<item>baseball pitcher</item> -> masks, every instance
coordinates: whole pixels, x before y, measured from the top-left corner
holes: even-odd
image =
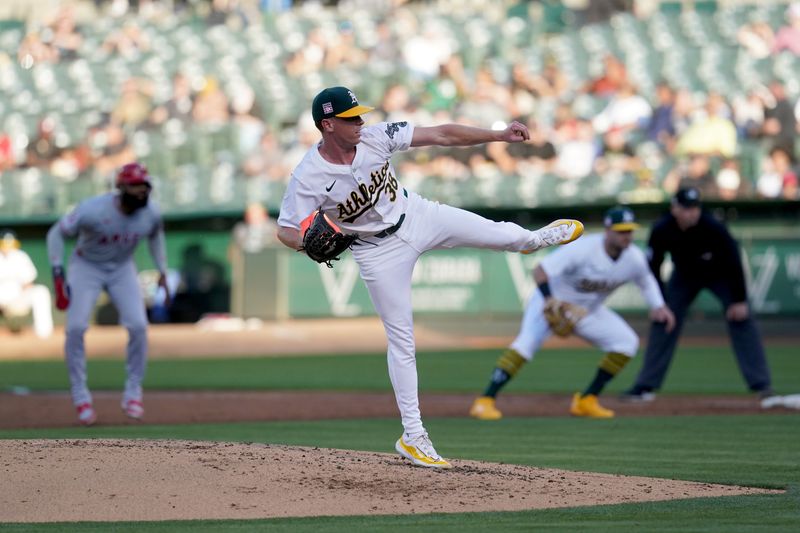
[[[471,416],[484,420],[497,420],[503,416],[495,404],[497,394],[517,373],[526,362],[531,361],[542,343],[553,333],[564,337],[574,333],[603,350],[605,354],[593,380],[584,391],[573,396],[570,413],[575,416],[598,418],[612,418],[615,412],[600,405],[597,398],[608,382],[621,371],[638,351],[639,338],[621,316],[603,304],[614,290],[631,281],[638,286],[651,310],[651,319],[664,323],[668,329],[674,328],[675,318],[663,299],[658,284],[650,271],[645,255],[637,246],[632,244],[633,230],[637,228],[633,211],[626,207],[616,207],[609,210],[604,217],[605,232],[586,236],[571,246],[560,249],[544,258],[534,270],[534,278],[538,286],[529,299],[524,313],[520,332],[509,348],[499,358],[484,395],[475,400],[470,410]]]
[[[343,87],[332,87],[319,92],[312,104],[312,114],[317,127],[322,133],[322,141],[310,149],[293,172],[281,205],[278,236],[285,245],[296,250],[306,250],[311,259],[328,264],[349,246],[377,311],[384,325],[388,341],[388,369],[405,431],[394,446],[400,454],[417,465],[435,468],[451,468],[450,464],[436,452],[423,425],[419,408],[411,295],[412,272],[419,256],[426,251],[439,248],[472,247],[529,253],[544,247],[573,241],[582,234],[583,224],[574,220],[558,220],[534,232],[511,223],[491,221],[467,211],[430,201],[402,187],[390,160],[395,152],[423,146],[467,146],[495,141],[522,142],[529,138],[528,129],[515,121],[501,131],[450,124],[432,127],[416,127],[408,122],[380,123],[366,127],[362,115],[374,109],[360,104],[353,92]]]
[[[121,324],[127,328],[129,336],[126,363],[127,376],[121,406],[127,416],[138,420],[144,415],[142,385],[145,373],[147,354],[147,316],[137,277],[133,254],[140,240],[147,238],[152,257],[160,273],[159,284],[168,295],[166,280],[167,264],[162,220],[158,207],[148,200],[153,185],[146,168],[137,162],[122,166],[116,177],[116,191],[99,195],[85,200],[51,227],[47,236],[48,253],[53,272],[57,309],[67,310],[66,325],[65,355],[71,386],[71,394],[81,425],[92,425],[97,419],[88,387],[84,345],[84,335],[97,299],[102,290],[107,291],[119,314]],[[64,241],[66,237],[77,237],[77,243],[70,258],[67,273],[63,269]]]

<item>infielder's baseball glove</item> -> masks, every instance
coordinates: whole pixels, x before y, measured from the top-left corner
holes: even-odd
[[[332,269],[331,261],[339,259],[339,255],[349,248],[356,239],[356,235],[345,235],[339,229],[320,209],[316,211],[306,218],[301,225],[301,230],[304,229],[302,247],[300,251],[304,251],[310,258],[319,263],[324,263]]]
[[[576,324],[587,314],[587,310],[583,307],[553,298],[548,298],[543,309],[543,313],[553,333],[557,335],[565,337],[570,335],[573,331]]]

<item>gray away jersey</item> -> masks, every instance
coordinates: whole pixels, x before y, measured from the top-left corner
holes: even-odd
[[[63,262],[64,237],[77,237],[74,254],[101,267],[114,268],[130,260],[140,240],[147,237],[151,255],[159,271],[166,272],[166,255],[162,219],[157,207],[151,200],[146,207],[139,209],[130,215],[124,214],[118,206],[118,195],[114,193],[107,193],[84,200],[71,212],[63,217],[52,227],[47,236],[47,244],[49,260],[53,266],[61,266]]]

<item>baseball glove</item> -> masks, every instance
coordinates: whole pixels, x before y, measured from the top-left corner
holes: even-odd
[[[319,263],[324,263],[332,269],[331,261],[338,260],[338,256],[351,246],[356,239],[355,235],[344,235],[335,224],[319,209],[306,218],[301,224],[301,230],[304,231],[301,251],[305,252],[310,258]]]
[[[553,298],[548,298],[543,309],[543,313],[553,333],[557,335],[565,337],[570,335],[573,331],[576,324],[587,314],[587,310],[583,307]]]

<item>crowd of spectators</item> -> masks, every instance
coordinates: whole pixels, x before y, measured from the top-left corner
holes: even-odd
[[[659,192],[666,198],[688,181],[700,188],[706,197],[730,200],[741,198],[798,199],[797,140],[800,105],[779,78],[728,94],[696,90],[662,81],[648,94],[638,88],[623,58],[608,51],[595,78],[573,80],[551,55],[538,66],[519,55],[510,57],[508,68],[498,69],[490,58],[471,65],[464,50],[456,48],[436,19],[427,18],[401,2],[388,2],[375,22],[369,43],[357,40],[353,24],[343,18],[336,28],[316,27],[288,47],[279,67],[288,77],[300,80],[313,73],[336,74],[344,69],[388,73],[378,91],[354,85],[362,100],[381,95],[368,121],[387,120],[431,124],[453,121],[501,127],[510,120],[521,120],[531,127],[531,141],[519,146],[486,145],[464,150],[420,150],[398,160],[404,182],[412,187],[428,179],[457,183],[469,180],[488,182],[510,176],[536,176],[565,183],[620,183],[627,176],[631,194]],[[119,80],[112,105],[101,108],[83,136],[60,138],[57,120],[43,112],[35,135],[20,141],[4,132],[0,113],[0,172],[34,167],[68,182],[92,174],[110,174],[117,166],[140,155],[135,140],[139,131],[163,133],[165,145],[151,147],[153,151],[174,149],[190,132],[229,129],[233,132],[225,149],[234,153],[239,179],[285,182],[293,165],[320,136],[308,114],[277,124],[258,103],[258,87],[244,77],[223,82],[212,70],[200,77],[179,71],[170,72],[171,86],[162,87],[139,75]],[[69,4],[47,23],[29,26],[15,59],[22,68],[72,62],[91,52],[85,48],[82,26],[94,23],[91,19],[79,19]],[[154,46],[147,20],[165,16],[158,2],[140,0],[137,10],[111,1],[97,7],[119,19],[100,45],[107,57],[133,61]],[[800,4],[790,4],[786,11],[786,26],[772,29],[764,20],[755,19],[742,26],[736,36],[744,52],[759,57],[800,53]],[[181,23],[204,21],[207,27],[226,25],[241,28],[260,23],[262,14],[235,0],[213,0],[198,14],[195,3],[173,2],[171,16]],[[261,7],[289,8],[290,2],[262,2]],[[402,81],[391,83],[393,71],[403,71]],[[588,100],[597,104],[591,113],[580,103]],[[534,17],[532,6],[525,14]]]

